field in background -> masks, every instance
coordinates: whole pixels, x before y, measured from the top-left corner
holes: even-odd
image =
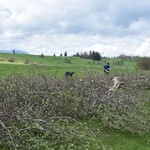
[[[87,59],[82,59],[78,57],[63,57],[55,56],[57,57],[51,56],[47,56],[41,57],[37,55],[21,54],[12,54],[0,53],[0,59],[2,59],[5,61],[0,61],[0,69],[1,75],[0,73],[0,78],[4,78],[6,76],[10,75],[15,72],[27,73],[35,70],[36,69],[40,68],[40,70],[46,68],[54,75],[61,78],[62,77],[64,77],[64,72],[67,71],[75,71],[75,75],[78,76],[83,76],[86,69],[95,70],[96,72],[103,73],[103,69],[102,68],[105,63],[109,62],[111,66],[111,74],[130,73],[136,72],[138,71],[136,68],[136,64],[135,60],[130,60],[122,61],[121,59],[117,58],[105,59],[107,58],[100,60],[102,61],[94,61]],[[10,57],[14,57],[16,61],[12,62],[8,62],[8,58]],[[29,64],[25,64],[24,62],[27,58],[29,60]],[[65,60],[68,59],[70,60],[70,63],[66,63]],[[122,63],[120,66],[120,62]]]

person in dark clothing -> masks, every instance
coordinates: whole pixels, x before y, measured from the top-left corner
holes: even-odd
[[[103,68],[105,74],[109,74],[110,68],[110,64],[108,63],[104,65]]]
[[[68,79],[69,75],[71,78],[72,76],[75,72],[66,71],[65,73],[65,77],[67,81]]]

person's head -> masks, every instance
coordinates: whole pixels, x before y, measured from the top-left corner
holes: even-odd
[[[109,63],[106,64],[109,65]]]

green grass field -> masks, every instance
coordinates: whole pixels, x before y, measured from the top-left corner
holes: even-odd
[[[102,68],[105,63],[109,62],[111,66],[111,75],[121,74],[125,74],[144,73],[149,74],[150,72],[150,71],[141,71],[137,69],[136,68],[136,61],[134,60],[129,60],[123,61],[123,65],[116,65],[115,62],[121,61],[120,59],[116,58],[102,59],[100,62],[96,61],[89,60],[83,59],[76,57],[68,57],[71,61],[71,63],[66,63],[63,61],[67,58],[63,57],[46,56],[45,55],[43,59],[42,57],[36,55],[18,54],[12,54],[0,53],[0,58],[4,60],[5,61],[0,61],[0,79],[3,79],[9,76],[14,75],[17,73],[20,73],[26,75],[32,74],[33,75],[37,73],[35,72],[42,72],[46,71],[48,75],[53,77],[64,78],[64,72],[67,71],[75,71],[75,76],[84,76],[85,70],[94,71],[100,75],[104,73]],[[150,148],[150,142],[149,138],[150,136],[149,134],[145,136],[141,137],[137,135],[129,133],[126,133],[119,131],[111,129],[105,128],[97,121],[95,120],[91,121],[89,120],[85,121],[84,119],[83,124],[84,124],[95,132],[98,139],[102,141],[106,146],[107,144],[107,148],[111,150],[149,150]],[[12,55],[15,59],[15,62],[8,62],[8,58]],[[30,63],[28,64],[24,64],[25,59],[29,58]]]
[[[58,76],[59,77],[64,76],[64,72],[67,71],[75,71],[75,75],[77,76],[81,76],[83,75],[85,70],[87,69],[94,70],[100,73],[103,73],[103,69],[102,68],[105,63],[109,62],[111,66],[111,74],[112,74],[132,73],[136,71],[136,63],[134,60],[130,61],[123,61],[123,63],[120,67],[120,65],[114,65],[115,62],[121,61],[120,59],[116,58],[107,59],[103,59],[100,61],[94,61],[87,59],[82,59],[78,57],[67,57],[67,58],[71,60],[71,63],[66,63],[64,62],[66,58],[66,57],[60,57],[48,56],[44,56],[43,58],[37,55],[19,54],[13,54],[1,53],[0,55],[0,59],[2,59],[5,61],[0,61],[0,69],[1,75],[0,73],[0,78],[10,75],[15,72],[18,72],[25,73],[29,72],[38,68],[46,68],[52,73]],[[8,62],[8,58],[10,57],[14,57],[16,61],[12,62]],[[25,59],[29,59],[29,64],[26,64],[24,63]]]

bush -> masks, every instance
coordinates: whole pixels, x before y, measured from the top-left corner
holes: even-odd
[[[28,58],[27,57],[24,61],[24,64],[29,64],[30,62]]]
[[[11,56],[8,57],[8,62],[15,62],[15,57]]]
[[[150,116],[148,101],[150,99],[148,91],[143,90],[150,81],[150,76],[141,76],[137,75],[133,76],[124,76],[120,78],[126,83],[124,89],[118,89],[116,92],[109,95],[108,88],[110,85],[110,79],[103,76],[97,76],[88,72],[87,73],[86,78],[82,83],[78,78],[66,81],[63,80],[50,78],[42,73],[29,78],[21,75],[17,76],[15,75],[0,82],[1,111],[0,118],[0,138],[2,138],[0,148],[8,147],[8,149],[13,146],[19,149],[47,149],[50,147],[54,149],[75,149],[78,147],[85,149],[102,149],[100,144],[95,139],[91,130],[84,132],[87,127],[84,128],[80,121],[95,118],[105,126],[111,128],[117,129],[121,131],[142,135],[147,134],[150,130],[149,122],[150,122],[149,116]],[[91,148],[90,144],[93,144]]]
[[[0,61],[6,61],[2,58],[0,58]]]
[[[70,64],[71,63],[71,59],[67,58],[65,58],[64,61],[64,63],[69,63]]]
[[[137,66],[139,69],[146,70],[150,70],[150,57],[142,57],[144,58],[140,58],[137,62]]]

